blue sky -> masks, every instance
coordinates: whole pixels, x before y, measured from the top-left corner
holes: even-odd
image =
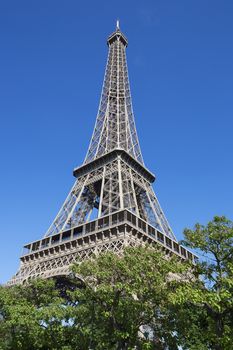
[[[191,227],[197,222],[206,223],[215,215],[225,215],[233,219],[232,203],[233,197],[233,163],[232,159],[233,143],[233,1],[197,0],[193,1],[177,0],[112,1],[108,0],[92,1],[62,0],[18,1],[0,1],[0,149],[1,179],[0,204],[0,283],[5,282],[17,269],[23,244],[42,237],[55,216],[74,181],[71,170],[83,162],[93,129],[98,106],[107,54],[106,38],[114,30],[116,19],[120,19],[121,28],[128,38],[129,44],[127,51],[128,64],[136,123],[144,159],[147,167],[156,174],[155,192],[176,235],[181,240],[184,227]]]

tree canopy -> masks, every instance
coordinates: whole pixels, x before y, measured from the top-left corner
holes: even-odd
[[[200,259],[195,265],[188,261],[183,261],[173,256],[168,256],[158,247],[148,246],[144,247],[126,248],[121,257],[111,253],[107,253],[73,266],[72,271],[73,287],[66,290],[57,288],[56,280],[34,280],[26,285],[7,288],[0,286],[0,350],[12,349],[17,350],[55,349],[70,350],[106,349],[110,350],[139,349],[174,350],[178,349],[199,350],[233,350],[233,264],[232,260],[233,246],[233,223],[224,217],[215,217],[205,226],[196,224],[193,230],[185,228],[183,244],[199,253]]]
[[[184,230],[185,239],[182,243],[199,253],[200,258],[194,270],[197,277],[192,283],[187,283],[180,285],[176,293],[175,302],[180,305],[186,305],[193,315],[197,316],[196,322],[198,326],[195,338],[202,339],[206,349],[213,349],[217,350],[228,349],[233,349],[233,251],[233,222],[224,217],[215,216],[206,226],[196,224],[193,230],[189,229]]]

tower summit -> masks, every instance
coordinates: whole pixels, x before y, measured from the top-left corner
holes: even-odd
[[[75,262],[80,262],[97,254],[109,251],[121,254],[125,246],[133,246],[147,243],[161,245],[168,254],[173,253],[184,259],[194,259],[193,254],[178,244],[176,239],[160,206],[152,187],[155,177],[145,166],[143,160],[136,129],[132,106],[126,58],[127,39],[120,29],[119,21],[117,21],[116,29],[108,38],[108,56],[100,102],[93,133],[84,163],[73,171],[76,181],[60,210],[43,238],[25,245],[19,270],[7,284],[25,283],[28,279],[38,277],[47,278],[51,277],[62,278],[70,273],[70,266]]]

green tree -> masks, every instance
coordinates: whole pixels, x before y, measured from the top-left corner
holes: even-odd
[[[63,343],[65,346],[65,332],[66,334],[65,320],[69,319],[68,311],[64,306],[64,301],[59,295],[58,291],[56,290],[54,281],[50,280],[36,280],[25,286],[17,286],[9,288],[4,287],[0,287],[0,350],[12,349],[17,350],[58,349],[62,349]]]
[[[193,230],[189,229],[184,230],[185,239],[182,243],[192,249],[196,250],[200,257],[195,267],[192,268],[193,274],[189,282],[181,283],[178,289],[174,295],[174,304],[178,305],[177,315],[177,331],[180,337],[183,337],[184,348],[191,349],[199,349],[228,350],[233,349],[233,248],[233,223],[224,216],[220,217],[216,216],[205,226],[196,224]]]
[[[35,280],[26,285],[8,288],[0,287],[0,350],[86,350],[90,349],[101,350],[151,349],[158,350],[179,350],[181,345],[183,350],[232,350],[233,308],[233,264],[232,259],[233,223],[224,217],[216,217],[205,226],[198,224],[192,230],[188,229],[184,230],[185,238],[183,244],[199,252],[200,260],[194,265],[187,261],[178,260],[175,256],[169,256],[157,247],[145,247],[127,248],[120,257],[110,252],[73,266],[74,279],[72,283],[77,284],[77,288],[58,288],[54,280]]]
[[[136,345],[138,349],[170,349],[174,350],[178,348],[177,339],[173,331],[173,322],[168,323],[169,317],[170,293],[174,291],[174,283],[177,283],[173,274],[183,273],[187,264],[183,264],[174,257],[167,258],[161,250],[150,247],[127,248],[121,258],[112,253],[108,253],[74,267],[74,273],[84,280],[85,288],[72,292],[73,303],[79,303],[72,316],[77,332],[81,332],[87,346],[92,349],[134,349]],[[81,349],[89,349],[84,347]]]
[[[150,247],[127,248],[121,257],[108,253],[74,266],[76,281],[81,280],[78,287],[72,291],[65,290],[66,297],[62,299],[60,291],[56,289],[55,282],[51,280],[41,280],[33,281],[28,285],[9,288],[0,287],[0,350],[29,350],[42,349],[85,350],[89,349],[104,350],[115,350],[134,349],[136,345],[138,349],[177,349],[177,340],[173,330],[173,324],[170,320],[169,304],[170,296],[174,289],[174,274],[181,273],[187,268],[174,257],[168,259],[161,250]]]

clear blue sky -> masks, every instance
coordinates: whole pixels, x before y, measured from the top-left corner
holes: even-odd
[[[1,233],[0,256],[0,282],[5,282],[17,269],[23,244],[42,237],[55,216],[74,181],[71,171],[83,161],[93,129],[99,100],[107,54],[106,38],[114,30],[116,18],[120,19],[122,30],[130,40],[127,52],[133,102],[137,128],[145,162],[148,168],[157,175],[155,190],[167,217],[177,237],[181,240],[184,227],[191,227],[198,221],[204,224],[215,215],[226,215],[233,220],[233,156],[233,4],[232,0],[188,0],[114,1],[106,0],[94,1],[60,0],[20,1],[2,0],[0,4],[0,158],[1,169],[0,176],[0,227]]]

